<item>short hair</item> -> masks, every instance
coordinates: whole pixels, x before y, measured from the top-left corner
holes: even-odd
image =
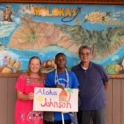
[[[34,57],[31,57],[29,61],[28,66],[27,74],[30,76],[31,72],[30,68],[30,64],[33,59],[38,59],[40,63],[41,66],[42,64],[40,58],[36,56],[32,56]],[[38,71],[38,72],[39,77],[40,76],[42,75],[41,70]]]
[[[83,48],[84,49],[88,49],[90,52],[91,54],[92,51],[90,47],[86,45],[81,45],[79,48],[78,54],[80,55],[80,54]]]
[[[57,55],[56,53],[55,60],[57,59],[59,55],[61,55],[65,56],[66,59],[66,55],[63,53],[58,53]]]
[[[6,5],[6,8],[12,8],[12,6],[10,5]]]

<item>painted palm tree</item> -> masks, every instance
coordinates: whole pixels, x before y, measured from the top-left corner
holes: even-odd
[[[69,102],[71,97],[71,93],[73,93],[73,89],[69,89],[71,88],[67,89],[67,93],[69,93],[69,97],[67,101]]]

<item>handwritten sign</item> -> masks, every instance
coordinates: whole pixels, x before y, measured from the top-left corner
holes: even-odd
[[[65,89],[63,90],[59,88],[35,88],[34,95],[34,99],[33,110],[36,111],[55,111],[70,112],[70,111],[73,112],[77,112],[78,110],[78,89]]]

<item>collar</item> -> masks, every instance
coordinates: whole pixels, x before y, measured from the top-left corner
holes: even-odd
[[[93,69],[93,64],[90,60],[89,68],[88,66],[87,70],[92,69]],[[78,64],[78,69],[84,70],[81,65],[81,61],[79,65]]]

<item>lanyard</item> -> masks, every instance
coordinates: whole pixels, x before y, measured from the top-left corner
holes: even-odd
[[[58,80],[57,68],[55,71],[55,85],[60,84],[61,85],[59,81],[62,80],[64,80],[66,82],[66,86],[64,87],[68,88],[69,81],[69,77],[67,69],[65,69],[66,75],[66,79],[62,78],[59,78]]]

